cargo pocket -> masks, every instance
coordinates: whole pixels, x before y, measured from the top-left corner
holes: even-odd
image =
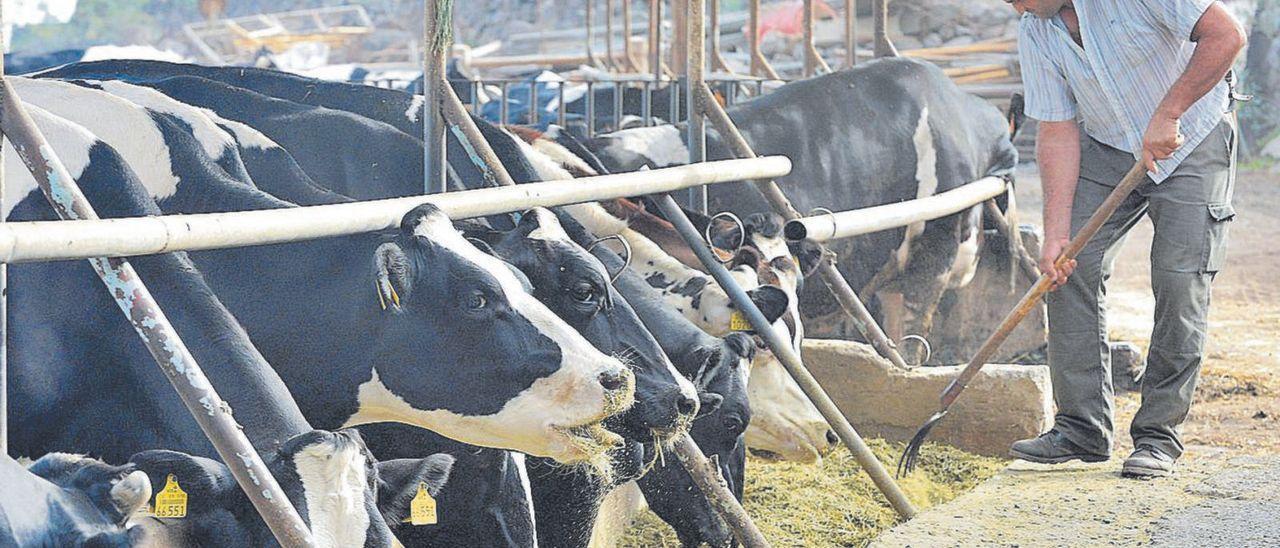
[[[1225,262],[1228,227],[1228,223],[1235,217],[1236,212],[1231,204],[1227,203],[1208,204],[1209,230],[1204,268],[1205,272],[1218,272]]]

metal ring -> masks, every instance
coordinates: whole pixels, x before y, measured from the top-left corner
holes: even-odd
[[[709,221],[704,231],[704,238],[706,243],[710,248],[715,249],[716,247],[712,242],[710,231],[716,219],[723,217],[728,218],[735,222],[740,232],[740,239],[736,247],[732,250],[733,254],[728,261],[721,261],[722,265],[733,261],[733,257],[746,244],[746,232],[745,225],[740,218],[733,213],[728,211],[723,211],[710,217]]]
[[[835,239],[836,231],[836,220],[834,212],[824,207],[817,207],[810,210],[806,216],[815,216],[815,213],[825,212],[831,219],[832,232],[829,239]]]
[[[598,245],[609,240],[617,240],[622,246],[626,254],[624,259],[624,263],[622,267],[617,273],[613,274],[610,280],[611,284],[615,282],[624,270],[630,266],[632,258],[632,250],[628,241],[622,235],[616,234],[593,240],[586,249],[589,253]]]
[[[908,335],[902,338],[899,344],[904,343],[909,340],[917,340],[924,348],[926,353],[924,358],[921,362],[914,365],[915,366],[919,366],[923,365],[929,361],[932,355],[932,351],[930,343],[923,336],[912,334],[913,335]]]

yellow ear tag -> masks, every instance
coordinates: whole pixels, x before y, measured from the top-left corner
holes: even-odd
[[[174,475],[169,474],[163,489],[157,493],[154,508],[154,516],[158,518],[184,518],[187,514],[188,495],[180,487]]]
[[[730,331],[753,331],[754,329],[750,322],[747,319],[744,313],[736,310],[731,312],[730,323]]]
[[[437,524],[437,502],[427,491],[425,483],[420,483],[417,493],[412,500],[410,506],[410,518],[406,521],[416,526]]]

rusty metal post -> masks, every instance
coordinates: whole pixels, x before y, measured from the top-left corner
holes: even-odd
[[[648,43],[649,69],[653,74],[655,83],[661,81],[663,73],[662,68],[661,43],[661,14],[662,0],[649,0]]]
[[[287,547],[305,547],[314,545],[310,532],[256,451],[232,416],[232,410],[219,396],[167,318],[129,262],[121,258],[93,258],[88,261],[107,287],[185,405],[280,544]],[[35,125],[7,80],[0,80],[0,131],[11,140],[19,156],[33,175],[50,204],[62,219],[98,219],[96,213],[48,142]]]
[[[910,519],[917,511],[888,472],[824,390],[803,364],[797,350],[792,347],[789,340],[774,329],[747,294],[712,252],[702,236],[670,196],[663,195],[657,199],[660,210],[694,252],[708,272],[726,293],[737,310],[745,315],[755,333],[763,339],[788,372],[870,477],[894,509],[904,518]]]
[[[585,51],[588,62],[586,63],[591,66],[597,66],[598,64],[594,54],[593,35],[593,4],[595,0],[585,0]]]
[[[484,138],[479,129],[454,91],[447,83],[443,83],[442,88],[443,109],[446,122],[450,124],[459,140],[470,156],[473,162],[493,184],[487,186],[514,186],[515,183],[491,147]]]
[[[7,264],[0,262],[0,456],[7,455],[8,439],[7,364]],[[4,47],[5,41],[4,11],[3,2],[0,2],[0,79],[4,78],[4,62],[3,55],[7,48]],[[4,211],[4,166],[3,153],[4,137],[0,134],[0,212]],[[0,224],[6,220],[0,217]]]
[[[814,0],[804,0],[803,9],[803,46],[804,51],[803,74],[805,78],[812,77],[819,68],[826,72],[831,72],[830,68],[822,58],[815,45],[814,29],[815,19],[815,9]]]
[[[686,93],[688,112],[687,138],[691,164],[706,161],[706,131],[704,109],[698,104],[706,99],[700,91],[705,85],[705,45],[706,45],[704,0],[683,0],[687,5],[685,34],[687,47],[686,80],[687,84]],[[694,209],[706,214],[708,209],[708,191],[704,185],[690,189],[689,202]]]
[[[761,53],[759,31],[759,20],[760,0],[749,0],[748,6],[749,11],[747,43],[749,47],[750,63],[750,72],[752,76],[764,77],[780,81],[780,77]]]
[[[733,74],[732,70],[721,54],[720,41],[720,0],[710,0],[709,7],[710,32],[709,39],[709,44],[711,68],[712,71],[723,71],[727,73]]]
[[[874,0],[873,9],[874,43],[874,53],[875,57],[894,57],[898,56],[898,52],[890,40],[887,34],[887,0]]]
[[[770,545],[729,489],[718,468],[710,463],[698,446],[687,432],[677,438],[673,446],[673,452],[681,464],[689,473],[691,477],[708,502],[729,527],[735,538],[746,548],[766,548]]]
[[[845,68],[853,68],[856,64],[856,50],[857,46],[856,33],[857,9],[857,0],[845,0],[844,29],[844,43],[846,52],[846,56],[842,66]]]
[[[612,70],[617,70],[616,60],[614,52],[613,18],[614,4],[613,0],[605,0],[605,7],[604,11],[605,19],[605,34],[606,38],[605,42],[606,52],[606,56],[605,65]]]
[[[449,86],[438,84],[446,79],[446,55],[452,41],[452,10],[453,0],[425,0],[424,7],[423,52],[423,102],[424,178],[423,185],[424,193],[432,193],[431,182],[439,181],[439,192],[447,192],[447,164],[445,138],[445,124],[441,115],[441,89]]]
[[[672,42],[670,50],[671,60],[670,67],[675,74],[679,75],[687,73],[688,41],[687,28],[688,0],[671,0]]]
[[[625,65],[628,72],[635,73],[640,72],[634,57],[631,40],[631,13],[630,4],[631,0],[621,0],[621,12],[623,43],[623,54],[625,58]]]

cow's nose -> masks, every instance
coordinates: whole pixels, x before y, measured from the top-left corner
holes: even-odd
[[[833,430],[829,429],[826,432],[825,437],[827,441],[830,445],[837,445],[840,441],[836,433]]]
[[[616,371],[607,371],[599,374],[598,379],[602,387],[607,391],[611,392],[619,390],[625,387],[627,383],[625,370],[618,370]]]
[[[698,407],[698,400],[686,395],[681,394],[677,399],[676,405],[678,412],[682,415],[691,415],[697,411]]]

